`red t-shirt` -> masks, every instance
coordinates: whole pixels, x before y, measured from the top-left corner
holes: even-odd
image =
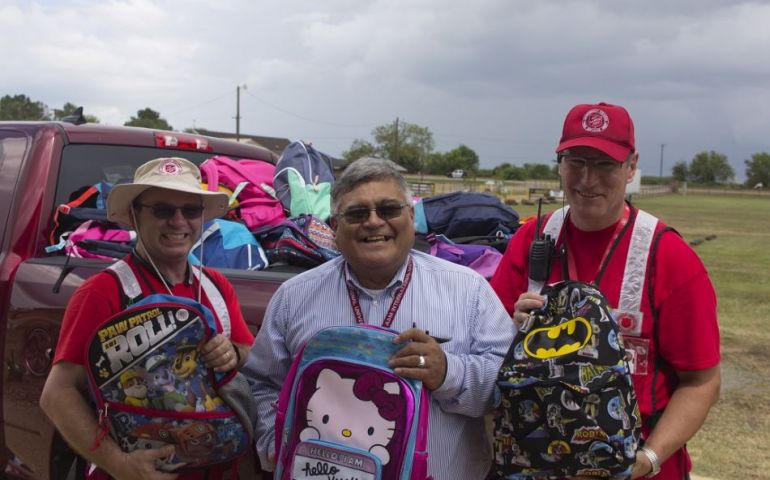
[[[690,371],[712,368],[720,363],[720,344],[716,310],[716,295],[704,265],[696,254],[678,234],[663,233],[655,255],[653,295],[658,312],[658,345],[653,338],[653,320],[647,293],[649,278],[645,278],[643,289],[641,334],[638,338],[625,335],[625,339],[639,346],[636,364],[638,370],[632,377],[640,408],[645,425],[652,411],[652,382],[655,357],[659,355],[665,360],[657,377],[655,392],[657,409],[661,410],[666,406],[678,382],[675,370]],[[528,288],[528,252],[535,233],[536,222],[529,222],[521,227],[512,238],[495,274],[490,283],[508,311],[512,313],[517,299]],[[578,278],[572,279],[590,283],[595,280],[603,257],[616,231],[616,225],[600,231],[588,232],[579,230],[567,220],[559,238],[557,252],[566,234],[568,252],[578,252],[572,255]],[[631,235],[632,224],[609,257],[607,265],[598,286],[613,307],[617,306]],[[657,478],[681,478],[682,460],[689,467],[689,460],[684,449],[670,458]],[[551,274],[547,283],[552,283],[562,280],[562,260],[558,256],[552,263]],[[664,228],[659,221],[657,229]]]
[[[89,278],[71,297],[65,311],[53,362],[66,361],[86,366],[87,360],[86,347],[99,325],[109,318],[123,309],[121,303],[122,291],[116,276],[104,271]],[[245,322],[233,288],[229,281],[218,271],[206,268],[205,273],[219,290],[227,306],[231,324],[230,341],[240,344],[252,344],[254,339]],[[132,269],[141,287],[143,296],[155,293],[167,293],[166,288],[154,271],[132,255],[128,255],[123,259]],[[223,471],[233,467],[232,463],[209,468],[207,472],[190,472],[179,476],[179,480],[218,479],[223,478]],[[198,291],[198,280],[191,276],[186,280],[173,286],[169,285],[173,294],[178,296],[196,299]],[[214,311],[205,291],[201,290],[201,303]],[[217,317],[217,324],[222,328]]]

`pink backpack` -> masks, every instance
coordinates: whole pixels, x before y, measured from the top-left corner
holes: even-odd
[[[88,258],[111,259],[120,258],[132,250],[136,237],[134,230],[126,230],[109,223],[103,223],[93,220],[86,220],[68,235],[64,244],[64,250],[69,255],[80,258]]]
[[[402,345],[392,344],[397,332],[376,326],[355,325],[328,327],[317,332],[296,356],[279,395],[276,416],[276,463],[275,480],[301,479],[319,477],[414,480],[427,480],[427,437],[430,397],[420,381],[398,376],[387,365],[387,361]]]
[[[225,187],[233,192],[230,201],[231,210],[228,214],[229,218],[242,222],[252,231],[260,227],[280,223],[285,217],[283,208],[279,200],[275,196],[273,185],[274,165],[264,161],[245,159],[236,161],[224,156],[215,156],[208,159],[200,165],[202,178],[210,191],[217,191],[220,185]]]

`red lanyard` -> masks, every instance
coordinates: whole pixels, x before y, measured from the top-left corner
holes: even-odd
[[[383,327],[389,328],[394,320],[397,311],[404,296],[406,290],[412,278],[413,264],[412,258],[409,257],[403,281],[401,285],[396,292],[389,308],[382,323]],[[354,287],[348,282],[347,277],[346,270],[343,266],[343,274],[348,292],[350,301],[356,320],[357,325],[365,323],[359,299],[358,293]]]
[[[625,229],[629,221],[631,211],[628,204],[624,204],[624,209],[623,214],[620,220],[616,225],[612,238],[608,243],[597,271],[592,282],[597,286],[601,279],[600,277],[604,270],[615,248],[620,236]],[[574,255],[571,248],[567,248],[568,271],[570,279],[575,280],[579,279]],[[563,226],[566,230],[567,225]]]

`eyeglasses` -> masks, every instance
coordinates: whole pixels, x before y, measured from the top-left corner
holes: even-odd
[[[404,203],[402,204],[385,204],[379,205],[373,208],[361,207],[353,207],[335,215],[337,217],[343,217],[346,222],[350,224],[357,224],[362,223],[369,219],[370,215],[370,212],[375,211],[378,217],[383,220],[389,220],[400,216],[404,208],[410,204]]]
[[[606,174],[612,173],[621,168],[626,162],[620,162],[607,158],[587,158],[569,154],[559,156],[559,162],[564,164],[568,169],[575,171],[583,171],[587,168]]]
[[[164,203],[158,203],[153,205],[139,204],[137,202],[136,206],[151,209],[154,216],[160,220],[168,220],[174,217],[178,210],[182,212],[183,217],[188,220],[199,219],[202,215],[205,207],[198,205],[184,205],[180,207]]]

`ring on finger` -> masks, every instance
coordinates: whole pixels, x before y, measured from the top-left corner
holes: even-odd
[[[417,368],[426,368],[426,361],[425,356],[421,355],[419,355],[419,359],[418,363]]]

